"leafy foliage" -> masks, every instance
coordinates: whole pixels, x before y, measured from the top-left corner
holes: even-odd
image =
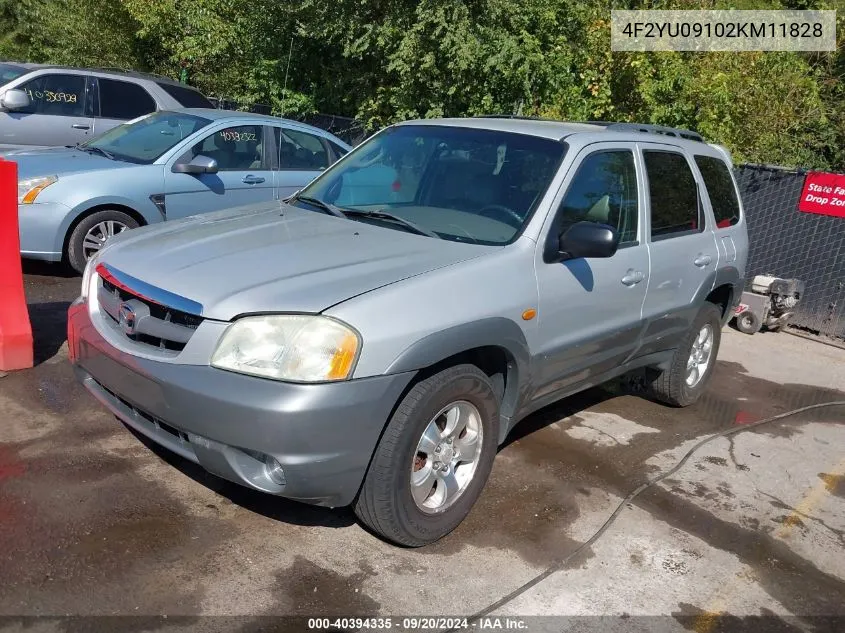
[[[182,70],[207,94],[245,105],[266,104],[277,114],[295,116],[319,111],[356,116],[371,129],[405,118],[510,113],[576,120],[642,121],[697,129],[712,141],[729,146],[737,160],[845,170],[845,52],[825,54],[775,53],[615,53],[610,50],[610,6],[601,0],[191,0],[0,0],[0,58],[81,65],[130,67],[179,77]],[[845,38],[845,0],[627,0],[612,0],[614,8],[839,8],[838,40]]]

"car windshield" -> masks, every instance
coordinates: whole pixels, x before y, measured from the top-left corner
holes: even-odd
[[[298,206],[324,211],[314,200],[347,212],[352,220],[369,222],[394,229],[412,231],[408,223],[448,240],[490,245],[506,244],[515,239],[549,185],[564,155],[564,145],[555,140],[507,132],[440,125],[413,124],[390,127],[356,149],[301,192],[292,202]],[[391,220],[383,214],[398,216],[402,221]]]
[[[83,150],[95,150],[113,159],[142,164],[150,164],[181,141],[212,122],[208,119],[183,113],[162,111],[133,120],[117,127],[90,141],[79,146]]]
[[[28,69],[18,66],[0,63],[0,86],[5,84],[27,73]]]

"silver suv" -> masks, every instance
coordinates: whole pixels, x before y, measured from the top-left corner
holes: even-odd
[[[160,76],[111,69],[86,69],[47,65],[0,62],[0,150],[69,145],[85,142],[124,122],[155,111],[182,108],[213,108],[211,102],[195,89]]]
[[[503,118],[412,121],[389,127],[361,145],[286,202],[208,214],[124,233],[109,241],[85,270],[81,298],[69,309],[70,356],[80,381],[126,425],[221,477],[269,493],[326,506],[353,504],[360,521],[393,542],[414,546],[433,542],[460,524],[482,491],[498,448],[521,418],[554,401],[634,369],[645,370],[655,397],[675,406],[687,406],[700,397],[714,368],[722,330],[742,292],[747,249],[746,224],[726,151],[687,131],[626,124],[589,124]]]

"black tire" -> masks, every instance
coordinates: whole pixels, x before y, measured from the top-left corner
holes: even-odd
[[[736,326],[739,331],[750,335],[754,334],[761,329],[761,320],[756,314],[750,311],[746,311],[736,316]]]
[[[464,364],[446,369],[414,385],[400,403],[390,420],[376,449],[354,508],[359,520],[374,532],[391,542],[406,546],[416,547],[432,543],[452,531],[467,515],[479,496],[488,478],[496,453],[498,434],[499,405],[490,378],[473,365]],[[479,412],[483,431],[479,460],[473,477],[451,506],[436,514],[423,512],[412,498],[410,476],[420,437],[428,424],[441,409],[453,402],[462,400],[471,403]]]
[[[720,342],[722,313],[717,305],[707,302],[702,306],[691,327],[674,353],[669,368],[656,375],[649,385],[651,394],[657,399],[672,406],[684,407],[695,403],[703,392],[715,367]],[[708,366],[696,384],[691,386],[686,383],[687,371],[687,363],[690,359],[693,343],[706,324],[711,324],[713,338]]]
[[[103,222],[111,221],[120,223],[128,229],[136,228],[140,224],[133,218],[125,212],[109,209],[95,212],[83,218],[76,226],[69,237],[67,245],[67,256],[68,262],[72,268],[81,274],[84,270],[87,260],[83,243],[86,235],[93,228]]]

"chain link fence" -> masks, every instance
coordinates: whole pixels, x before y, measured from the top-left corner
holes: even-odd
[[[767,166],[741,165],[735,171],[747,218],[750,245],[747,275],[748,285],[755,274],[770,274],[784,278],[796,278],[805,282],[805,292],[795,310],[791,325],[825,336],[845,339],[845,219],[836,217],[800,212],[798,206],[804,183],[805,173]]]

